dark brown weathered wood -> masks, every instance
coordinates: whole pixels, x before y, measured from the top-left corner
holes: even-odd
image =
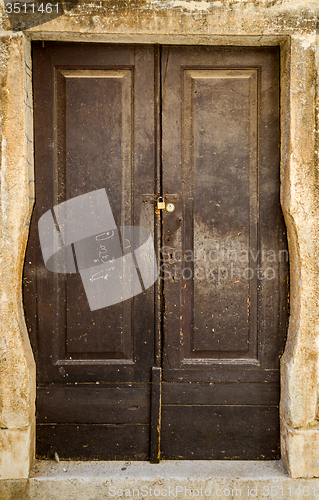
[[[100,449],[89,456],[113,456],[129,457],[135,439],[137,448],[149,450],[150,392],[150,370],[154,363],[154,286],[138,296],[112,306],[94,311],[90,310],[79,274],[65,275],[47,271],[42,260],[36,224],[41,215],[63,201],[105,187],[117,226],[144,225],[153,233],[154,215],[152,207],[143,203],[143,193],[153,192],[155,179],[153,168],[155,156],[154,137],[154,47],[51,43],[42,44],[37,42],[33,45],[36,201],[32,222],[25,269],[25,300],[27,320],[37,364],[38,398],[38,422],[56,423],[57,422],[103,424],[116,422],[130,426],[130,440],[122,442],[120,456],[115,449],[102,452],[112,431],[108,430]],[[100,389],[96,383],[119,384],[116,390],[117,401],[108,401],[111,389]],[[63,450],[65,430],[56,426],[55,435]],[[46,454],[42,438],[43,433],[39,429],[38,436],[39,455]],[[81,449],[81,432],[75,432],[72,437],[78,441],[74,449]],[[68,457],[67,443],[60,456]],[[142,434],[133,432],[135,428],[144,429]],[[132,422],[144,427],[132,427]],[[149,452],[143,452],[143,458],[147,458]],[[140,407],[140,396],[144,403]]]
[[[162,384],[162,405],[168,405],[172,404],[193,405],[267,405],[278,406],[279,402],[279,384],[269,383],[264,384],[260,383],[240,383],[240,387],[238,383],[181,383],[175,384],[164,382]]]
[[[162,211],[155,209],[155,246],[157,254],[157,263],[159,271],[159,278],[155,285],[155,301],[154,305],[155,315],[155,367],[161,367],[162,363],[162,331],[163,309],[163,284],[161,266],[162,229]],[[157,44],[154,49],[155,63],[155,73],[154,77],[155,83],[155,114],[154,118],[155,126],[155,146],[156,150],[155,157],[155,188],[154,193],[163,195],[162,186],[162,140],[161,97],[162,93],[161,84],[161,47]],[[157,200],[155,197],[154,202],[154,207]]]
[[[223,457],[222,450],[228,458],[278,458],[279,422],[278,410],[279,388],[279,357],[284,344],[287,324],[287,262],[280,258],[280,251],[287,249],[287,245],[279,194],[279,52],[277,48],[259,49],[200,47],[167,47],[163,47],[163,177],[164,191],[171,190],[182,195],[175,212],[163,214],[163,236],[171,235],[164,256],[164,291],[165,303],[163,361],[163,394],[161,455],[165,459],[181,458],[205,459]],[[249,433],[256,444],[244,445]],[[180,217],[184,220],[179,230],[173,233]],[[255,396],[248,397],[250,383],[254,388]],[[232,436],[232,429],[236,429],[236,444]],[[220,438],[215,438],[217,421]],[[268,420],[271,436],[265,432]],[[271,391],[267,392],[267,383],[271,383]]]
[[[56,423],[70,423],[75,422],[81,424],[122,424],[137,423],[150,424],[150,384],[133,384],[129,387],[125,384],[110,385],[104,386],[93,384],[84,384],[80,387],[74,386],[60,386],[38,387],[37,392],[37,423],[43,423],[53,422]]]
[[[161,384],[162,370],[161,366],[162,362],[162,329],[163,307],[163,282],[161,278],[161,257],[162,235],[161,224],[162,226],[162,212],[159,210],[155,210],[155,230],[154,234],[155,238],[155,245],[157,256],[157,264],[159,272],[159,278],[155,285],[155,299],[154,303],[155,319],[155,348],[154,357],[155,365],[152,370],[151,409],[150,442],[150,463],[159,463],[160,459],[161,408]],[[155,74],[154,72],[155,90],[155,114],[154,118],[155,126],[155,147],[156,149],[154,169],[156,174],[155,179],[154,193],[163,195],[162,188],[162,162],[161,164],[162,149],[161,92],[161,47],[157,44],[154,48]],[[156,201],[156,197],[154,203],[154,208]]]
[[[140,424],[132,425],[127,424],[123,425],[85,425],[67,424],[53,425],[39,424],[37,427],[37,454],[39,458],[53,460],[56,452],[61,459],[84,460],[148,460],[149,456],[149,426]]]
[[[132,140],[131,126],[134,118],[138,131],[148,137],[152,136],[154,123],[152,118],[144,119],[145,107],[153,111],[153,84],[145,82],[144,64],[153,68],[153,50],[123,47],[106,49],[101,46],[92,47],[85,45],[74,46],[67,44],[34,45],[35,129],[37,138],[35,143],[37,184],[35,213],[33,225],[37,225],[37,218],[60,201],[105,186],[117,225],[136,225],[144,207],[140,199],[140,193],[153,189],[153,175],[143,176],[143,171],[149,172],[149,163],[154,162],[154,149],[152,139],[142,141]],[[132,325],[136,323],[136,332],[153,329],[153,314],[143,315],[144,306],[153,304],[153,289],[148,290],[141,301],[136,297],[133,319],[133,299],[102,310],[90,311],[79,275],[58,275],[46,271],[42,262],[38,241],[36,239],[37,261],[32,263],[38,270],[38,308],[41,312],[38,328],[39,352],[39,382],[65,380],[65,375],[61,373],[62,367],[68,374],[68,382],[92,381],[99,377],[105,381],[130,380],[135,369],[141,370],[141,380],[149,380],[153,354],[152,350],[153,338],[134,340],[135,351],[132,353],[133,337]],[[140,173],[135,184],[136,198],[132,193],[132,177],[133,173],[131,161],[135,153],[135,167]],[[72,360],[91,360],[90,369],[84,369]],[[138,89],[141,85],[147,91],[149,85],[148,98],[139,97]],[[113,359],[112,366],[101,366],[101,360]],[[123,92],[133,96],[130,102],[122,99]],[[153,224],[153,213],[148,215],[151,229]],[[132,76],[133,67],[135,70],[134,88]],[[125,180],[122,187],[122,170]],[[115,359],[120,360],[117,368]],[[52,324],[55,333],[52,337]]]
[[[160,450],[161,428],[161,389],[162,367],[152,367],[152,381],[151,404],[151,422],[150,445],[150,459],[151,463],[159,463],[160,459]]]
[[[221,406],[185,405],[169,406],[164,405],[162,409],[162,426],[161,459],[179,459],[194,460],[199,457],[203,460],[251,460],[252,456],[256,460],[271,460],[280,459],[278,407],[225,405]]]
[[[130,460],[189,459],[277,459],[279,455],[279,359],[284,347],[288,313],[288,275],[287,244],[279,197],[279,48],[242,48],[111,45],[103,44],[33,43],[34,70],[36,203],[31,226],[24,275],[24,296],[28,328],[37,363],[38,457],[52,458],[56,451],[61,458]],[[105,187],[117,225],[147,226],[154,238],[161,276],[156,284],[136,297],[111,307],[90,311],[80,276],[56,274],[46,270],[41,255],[37,229],[38,218],[53,206],[75,196]],[[155,210],[155,203],[144,199],[146,195],[176,193],[174,212]]]

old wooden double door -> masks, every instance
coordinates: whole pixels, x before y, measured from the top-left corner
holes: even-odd
[[[40,457],[58,456],[75,459],[155,460],[162,459],[273,459],[279,457],[279,359],[284,347],[287,318],[287,247],[279,196],[279,49],[273,48],[83,44],[45,42],[33,44],[34,103],[35,119],[36,202],[31,225],[24,274],[24,300],[28,327],[37,365],[37,452]],[[154,284],[147,283],[135,296],[91,311],[80,273],[56,273],[46,269],[39,240],[38,219],[64,201],[105,189],[117,227],[144,227],[150,231],[158,264],[158,277]],[[157,195],[163,195],[166,209],[157,209]],[[83,215],[79,209],[76,222],[81,227]],[[130,245],[122,237],[121,248]]]

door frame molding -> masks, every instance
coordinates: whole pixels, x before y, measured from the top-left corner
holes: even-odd
[[[298,31],[280,36],[273,35],[261,36],[189,35],[153,34],[73,33],[68,30],[61,16],[57,22],[58,31],[34,29],[16,34],[9,32],[2,34],[3,50],[1,72],[2,153],[1,194],[2,218],[2,247],[1,278],[3,316],[1,344],[2,368],[0,387],[3,401],[0,437],[0,478],[16,479],[28,477],[35,453],[35,365],[25,323],[21,289],[21,279],[30,218],[34,201],[31,40],[48,40],[115,43],[136,43],[194,45],[281,46],[281,202],[287,228],[290,263],[290,298],[291,309],[287,344],[281,363],[281,402],[280,407],[282,460],[292,477],[319,477],[319,470],[312,462],[319,462],[319,423],[316,419],[318,409],[317,390],[319,367],[319,309],[317,305],[319,293],[318,279],[319,265],[316,259],[316,249],[319,242],[317,223],[319,216],[319,207],[316,190],[318,158],[316,154],[318,127],[315,104],[319,107],[315,81],[318,85],[319,46],[315,32],[304,34]]]

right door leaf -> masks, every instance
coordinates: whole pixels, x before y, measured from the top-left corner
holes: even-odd
[[[161,449],[163,459],[279,459],[279,358],[284,346],[288,315],[287,296],[288,256],[284,222],[280,208],[279,159],[279,52],[277,48],[258,49],[198,47],[165,47],[163,51],[163,170],[164,192],[173,191],[182,195],[174,214],[164,213],[164,235],[172,231],[178,216],[183,218],[182,230],[175,233],[162,251],[165,298],[162,433]]]

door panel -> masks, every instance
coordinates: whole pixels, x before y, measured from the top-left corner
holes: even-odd
[[[192,219],[186,233],[186,244],[190,249],[193,241],[194,254],[199,257],[192,270],[197,277],[193,283],[193,293],[188,295],[189,302],[184,305],[193,309],[194,314],[188,358],[256,358],[256,281],[237,279],[245,272],[246,262],[237,261],[237,254],[251,250],[255,255],[257,250],[257,167],[256,163],[257,141],[256,131],[257,113],[257,70],[184,70],[184,106],[185,134],[192,147],[193,162],[186,159],[190,166],[191,190],[185,192],[186,197],[193,200]],[[228,261],[234,259],[233,276],[226,280]],[[212,265],[213,270],[202,267],[201,256]],[[215,274],[218,286],[212,286]],[[250,296],[251,301],[249,310],[246,299]],[[215,314],[212,314],[212,305],[217,303],[219,308],[213,307]]]
[[[95,310],[90,309],[80,274],[60,274],[47,271],[42,258],[38,235],[37,222],[44,213],[65,201],[86,193],[105,188],[117,226],[143,226],[154,232],[154,208],[142,203],[143,193],[154,192],[154,171],[148,167],[154,164],[154,83],[147,75],[154,74],[154,47],[136,47],[75,44],[35,43],[33,47],[34,67],[36,201],[27,253],[25,271],[25,302],[28,325],[37,363],[37,381],[38,455],[49,457],[56,450],[61,458],[85,458],[148,459],[148,433],[150,418],[150,379],[154,348],[154,286],[137,296],[108,307]],[[117,433],[132,436],[112,450],[102,449],[98,442],[104,434]],[[74,439],[80,439],[79,443],[70,444],[70,440],[65,440],[65,427],[63,423],[74,424]],[[83,443],[76,424],[87,424],[87,430],[82,430],[87,440],[92,433],[91,443]],[[78,266],[83,240],[74,244]],[[127,425],[128,431],[119,431],[118,424]],[[77,224],[81,227],[81,213]],[[98,431],[96,424],[104,424]]]
[[[277,48],[164,47],[97,44],[49,43],[33,45],[34,69],[36,205],[32,219],[24,275],[24,295],[27,323],[37,364],[37,456],[52,457],[56,451],[61,458],[88,459],[145,460],[156,455],[160,444],[163,459],[270,459],[279,458],[279,358],[284,345],[287,322],[287,245],[279,198],[279,53]],[[142,293],[107,307],[91,308],[82,282],[85,268],[97,257],[97,239],[91,236],[72,243],[69,256],[80,273],[57,273],[46,270],[41,252],[37,226],[39,218],[49,210],[57,228],[64,224],[56,206],[75,197],[105,189],[117,227],[141,226],[150,230],[163,261],[158,283],[146,290],[148,276],[137,270],[129,285]],[[145,194],[155,195],[178,194],[174,212],[155,210],[154,203],[146,202]],[[127,230],[120,230],[111,251],[114,258],[133,244]],[[79,226],[81,231],[84,215],[79,213]]]
[[[65,168],[61,167],[62,180],[56,185],[66,190],[59,195],[62,199],[70,199],[97,187],[108,186],[107,192],[117,226],[132,225],[131,186],[133,182],[132,175],[132,140],[131,142],[133,82],[132,74],[133,68],[117,70],[77,69],[70,70],[56,69],[58,120],[62,126],[57,125],[57,131],[62,129],[65,122],[65,136],[60,137],[61,145],[60,153],[65,159]],[[78,273],[68,277],[66,304],[76,304],[76,308],[72,307],[66,309],[67,338],[66,352],[71,359],[120,359],[132,361],[132,304],[130,300],[115,305],[107,310],[90,311],[86,295],[82,291],[82,280]],[[80,181],[78,170],[78,165],[83,173]]]
[[[273,458],[278,451],[278,435],[279,431],[278,410],[277,406],[237,406],[233,405],[227,406],[206,406],[194,404],[188,407],[182,406],[163,406],[162,413],[163,422],[162,427],[162,457],[193,460],[199,459],[204,460],[237,460],[249,460],[253,458],[263,460]]]
[[[91,460],[124,460],[123,456],[127,460],[147,460],[149,456],[149,425],[143,425],[139,424],[134,426],[126,424],[108,425],[84,425],[80,424],[72,425],[68,424],[63,424],[37,427],[37,457],[46,457],[54,455],[54,450],[59,450],[62,457],[68,457],[72,459]]]
[[[163,252],[164,292],[166,308],[164,318],[163,377],[166,394],[171,394],[168,403],[163,395],[161,452],[163,458],[219,459],[225,457],[270,459],[279,457],[279,431],[278,418],[269,421],[269,415],[278,415],[279,383],[279,355],[283,350],[287,318],[286,288],[287,263],[285,231],[279,201],[279,54],[277,49],[236,49],[192,47],[165,47],[163,54],[163,171],[164,192],[169,190],[182,194],[176,212],[163,214],[163,233],[169,241]],[[259,398],[268,383],[277,393],[276,399]],[[268,436],[244,448],[249,433]],[[250,403],[245,402],[248,384],[260,383],[260,389],[251,393]],[[206,395],[210,389],[209,384],[222,385],[210,402]],[[183,220],[180,229],[170,236],[179,216]],[[215,422],[217,418],[220,438],[216,440]]]

